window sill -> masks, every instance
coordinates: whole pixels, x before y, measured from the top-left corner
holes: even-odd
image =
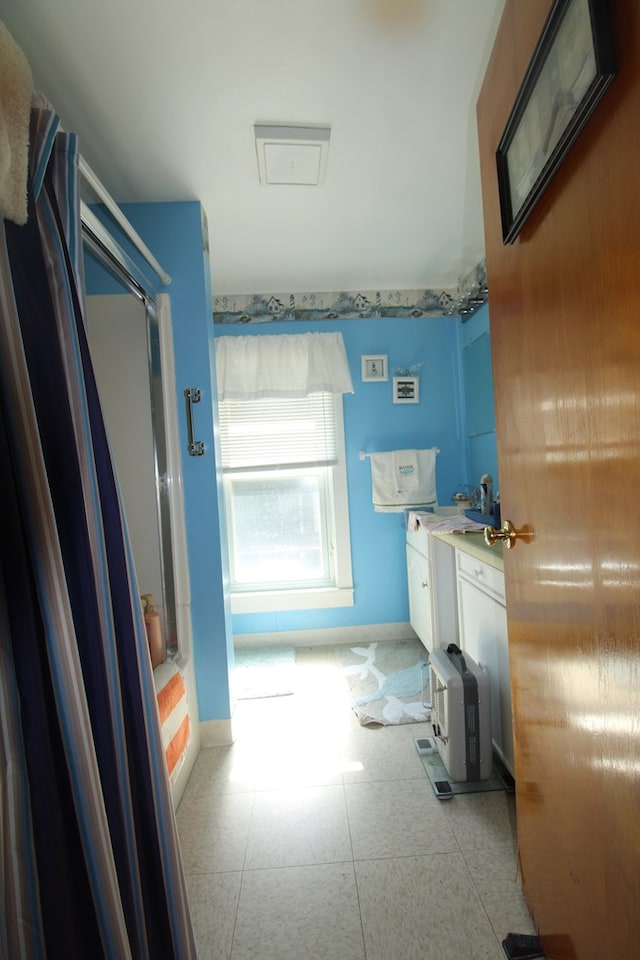
[[[341,588],[331,587],[326,588],[238,593],[231,593],[231,610],[233,614],[246,613],[264,613],[268,612],[333,608],[338,607],[348,607],[354,605],[354,594],[353,587]]]

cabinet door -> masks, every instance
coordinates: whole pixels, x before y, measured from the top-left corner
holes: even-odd
[[[487,668],[490,677],[491,695],[492,738],[497,751],[512,774],[514,770],[512,733],[511,698],[508,653],[506,610],[504,606],[473,583],[461,577],[458,580],[458,596],[461,648],[477,662]]]
[[[407,544],[406,549],[410,624],[428,651],[433,648],[433,630],[432,607],[430,580],[430,566],[428,558],[418,552],[411,546]]]
[[[451,643],[459,644],[458,613],[457,607],[455,549],[450,545],[432,536],[430,559],[433,636],[433,649],[445,648]]]

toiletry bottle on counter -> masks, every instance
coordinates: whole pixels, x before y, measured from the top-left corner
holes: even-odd
[[[492,515],[493,511],[493,483],[491,475],[485,474],[481,476],[480,485],[481,496],[480,501],[480,512],[484,515]]]
[[[153,598],[152,594],[146,594],[140,596],[145,605],[143,612],[152,666],[154,668],[166,660],[166,656],[165,647],[162,633],[159,614],[154,609],[152,603]]]

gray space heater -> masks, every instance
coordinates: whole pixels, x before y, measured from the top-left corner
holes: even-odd
[[[490,683],[489,674],[454,644],[450,644],[446,650],[437,650],[430,653],[429,662],[432,707],[431,720],[435,741],[442,761],[452,781],[462,782],[489,779],[492,773],[492,753]]]

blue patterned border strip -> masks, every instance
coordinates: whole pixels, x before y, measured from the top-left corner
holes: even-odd
[[[215,296],[214,301],[213,321],[220,324],[237,323],[250,324],[274,321],[327,320],[369,318],[443,317],[460,316],[465,320],[487,301],[486,267],[483,261],[452,290],[394,291],[370,291],[330,293],[286,293]]]

